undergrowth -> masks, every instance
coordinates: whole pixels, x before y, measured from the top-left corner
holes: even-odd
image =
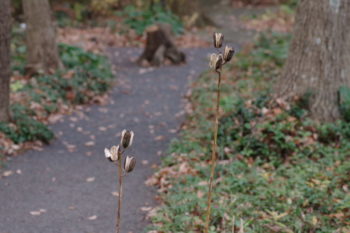
[[[350,195],[349,191],[350,181],[350,124],[344,121],[322,125],[312,121],[303,105],[291,105],[280,100],[269,99],[270,88],[279,73],[287,55],[289,36],[274,35],[270,36],[263,35],[252,47],[246,49],[237,57],[234,65],[224,72],[223,95],[221,106],[224,112],[220,120],[219,137],[219,158],[213,206],[212,232],[252,232],[256,233],[275,232],[322,233],[350,231]],[[210,167],[207,160],[210,156],[211,125],[215,79],[211,73],[205,73],[193,85],[193,92],[191,97],[192,111],[179,139],[173,142],[170,151],[172,155],[164,159],[161,169],[149,180],[149,184],[157,185],[160,189],[160,196],[163,202],[156,215],[152,216],[152,229],[158,232],[203,232],[206,201],[207,183]]]
[[[29,78],[24,76],[25,58],[26,49],[23,42],[19,36],[15,36],[12,44],[13,60],[12,68],[14,72],[11,83],[11,121],[8,123],[0,122],[0,139],[4,136],[16,144],[20,144],[25,142],[38,140],[47,143],[54,137],[53,132],[47,127],[48,119],[51,114],[60,114],[64,113],[64,109],[68,109],[75,105],[87,103],[93,100],[96,96],[101,95],[107,91],[111,85],[113,76],[107,58],[93,53],[86,52],[79,48],[64,44],[59,45],[60,56],[65,68],[52,74],[44,75],[37,75]],[[5,148],[0,148],[0,154],[4,154]]]

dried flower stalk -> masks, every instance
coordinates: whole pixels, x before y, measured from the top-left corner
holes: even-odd
[[[219,118],[221,88],[221,69],[223,65],[230,61],[234,54],[234,50],[230,47],[226,46],[224,50],[224,55],[220,54],[212,54],[210,57],[210,67],[214,69],[218,76],[216,95],[217,93],[216,100],[215,116],[213,124],[213,134],[214,132],[213,138],[211,160],[211,167],[209,184],[208,193],[207,207],[205,224],[205,228],[204,232],[209,233],[210,222],[211,212],[211,207],[213,188],[213,182],[215,174],[215,170],[217,163],[218,156],[217,149],[217,138],[218,134]],[[214,33],[213,37],[214,39],[214,47],[219,49],[222,45],[223,39],[223,35],[220,33]]]
[[[136,164],[136,159],[131,156],[126,156],[124,163],[124,168],[122,164],[123,162],[123,155],[126,149],[132,145],[134,135],[133,131],[123,130],[120,142],[120,145],[114,146],[110,149],[105,148],[104,152],[107,159],[112,162],[117,162],[118,172],[118,203],[116,219],[116,233],[120,233],[121,223],[121,210],[122,206],[123,188],[123,177],[128,173],[132,172]]]

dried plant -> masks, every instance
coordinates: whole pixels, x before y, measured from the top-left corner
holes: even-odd
[[[219,120],[219,110],[220,98],[221,74],[222,66],[231,60],[235,52],[232,47],[226,46],[223,53],[215,53],[211,54],[209,66],[217,73],[218,77],[217,87],[216,94],[217,94],[215,116],[213,124],[213,134],[214,132],[212,146],[211,164],[211,168],[209,184],[208,193],[207,208],[205,226],[205,233],[208,233],[209,231],[211,212],[211,204],[213,188],[213,183],[217,161],[217,139]],[[214,47],[218,49],[222,47],[224,36],[220,33],[213,33],[213,41]]]
[[[116,222],[116,233],[120,233],[121,219],[122,195],[123,197],[123,177],[128,173],[132,172],[136,164],[136,159],[131,156],[126,156],[123,164],[123,157],[125,150],[132,145],[133,141],[134,135],[133,131],[123,130],[121,136],[121,140],[119,145],[113,146],[109,149],[105,148],[104,152],[107,159],[113,163],[117,163],[118,169],[118,204]]]

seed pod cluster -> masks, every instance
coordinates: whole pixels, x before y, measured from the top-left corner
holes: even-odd
[[[119,144],[115,146],[113,146],[109,149],[105,148],[104,151],[105,156],[109,161],[113,162],[117,165],[118,171],[118,207],[117,211],[116,232],[119,233],[120,231],[121,215],[121,211],[123,192],[123,177],[132,172],[136,165],[136,159],[132,156],[126,156],[123,162],[123,155],[127,149],[131,147],[133,143],[134,136],[134,132],[130,130],[123,130],[121,133],[121,138]]]
[[[116,162],[120,161],[121,162],[123,156],[122,156],[126,149],[131,147],[132,143],[133,145],[134,132],[130,130],[123,130],[121,134],[121,137],[120,144],[116,146],[113,146],[109,149],[105,148],[104,150],[105,156],[108,160],[112,162]],[[131,156],[127,156],[124,161],[124,165],[123,168],[126,173],[128,173],[132,172],[135,167],[136,163],[136,159],[135,158]]]
[[[232,47],[228,46],[225,46],[224,53],[211,54],[210,56],[210,60],[209,64],[210,68],[214,69],[215,71],[220,72],[223,65],[230,61],[235,53],[235,51]],[[224,36],[220,33],[215,32],[213,35],[213,39],[214,47],[217,48],[221,48],[223,44],[223,42]]]

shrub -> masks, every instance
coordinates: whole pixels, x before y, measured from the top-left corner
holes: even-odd
[[[54,136],[51,130],[44,124],[34,119],[35,113],[29,109],[19,104],[15,104],[11,106],[12,123],[11,124],[0,122],[0,132],[2,132],[15,143],[18,144],[28,141],[32,141],[39,140],[48,143]]]

